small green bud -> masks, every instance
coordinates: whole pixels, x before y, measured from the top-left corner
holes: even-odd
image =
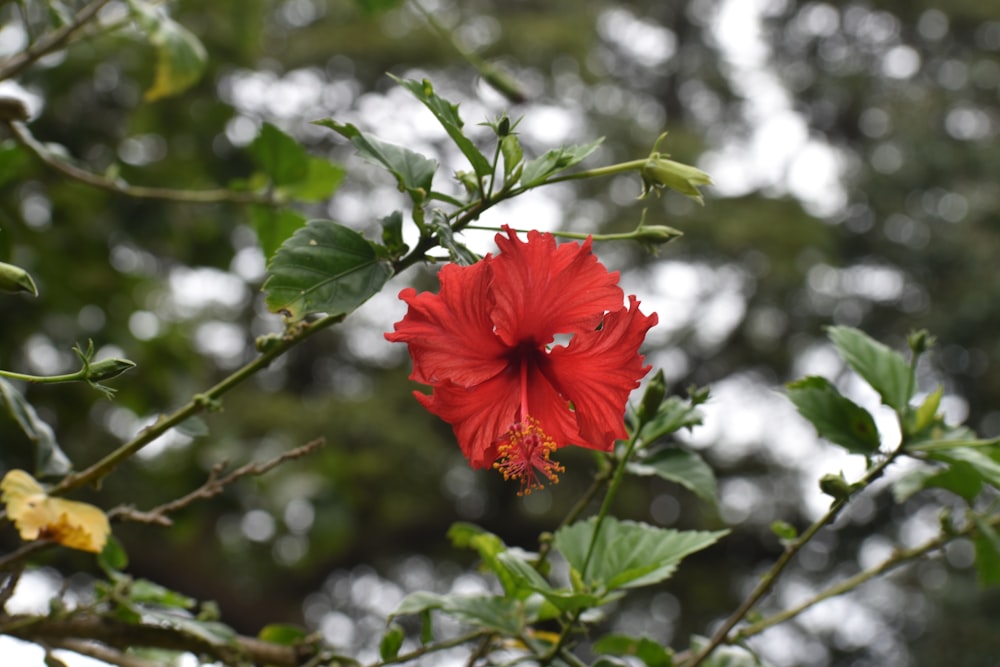
[[[651,379],[644,394],[638,410],[638,417],[640,425],[645,423],[657,414],[665,396],[667,387],[662,369],[658,369],[654,376]]]
[[[926,330],[922,329],[910,333],[907,338],[908,344],[914,356],[918,356],[922,354],[932,347],[936,343],[936,338],[931,336]]]
[[[836,475],[832,474],[825,475],[821,478],[819,483],[821,491],[832,497],[838,501],[847,500],[853,491],[851,485],[847,482],[842,473]]]
[[[92,382],[98,382],[114,378],[136,366],[134,362],[126,359],[110,358],[89,365],[87,369],[86,380]]]
[[[771,531],[783,542],[791,542],[798,538],[798,531],[788,522],[781,520],[776,520],[771,525]]]
[[[702,195],[697,188],[703,185],[710,185],[712,181],[708,174],[692,166],[684,164],[655,155],[650,157],[643,168],[642,173],[644,184],[644,195],[661,187],[668,187],[695,200],[700,204],[704,203]]]
[[[0,290],[8,293],[27,292],[36,297],[38,293],[37,288],[32,278],[28,272],[17,266],[0,262]]]
[[[663,187],[668,187],[695,200],[700,204],[705,203],[697,186],[711,185],[712,181],[709,175],[695,167],[667,159],[669,154],[657,152],[659,145],[667,135],[663,132],[657,140],[642,170],[643,186],[642,197],[653,191],[657,191]]]
[[[465,188],[468,193],[473,194],[477,193],[479,190],[479,185],[477,177],[474,173],[463,171],[457,171],[455,174],[455,179]]]
[[[669,242],[683,235],[681,231],[671,227],[663,225],[653,225],[649,226],[641,226],[635,232],[634,239],[641,243],[651,245],[661,245]]]

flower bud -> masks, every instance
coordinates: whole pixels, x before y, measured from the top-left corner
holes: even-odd
[[[644,183],[644,194],[661,187],[668,187],[695,200],[700,204],[704,203],[703,198],[697,187],[703,185],[710,185],[712,181],[709,175],[695,167],[664,158],[654,152],[641,170]]]
[[[837,475],[831,474],[824,475],[820,480],[819,484],[822,492],[832,497],[838,501],[847,500],[853,491],[852,486],[846,481],[842,473]]]
[[[23,269],[17,266],[0,262],[0,291],[12,293],[21,292],[28,292],[35,296],[38,294],[36,286],[31,276]]]
[[[651,378],[644,394],[638,410],[638,416],[640,424],[647,422],[655,415],[656,415],[665,396],[667,387],[662,369],[658,369],[654,376]]]
[[[86,380],[93,382],[97,382],[111,379],[135,367],[137,365],[130,360],[117,358],[110,358],[89,365],[87,369]]]
[[[667,243],[683,235],[681,231],[671,227],[662,225],[652,225],[648,226],[642,225],[634,232],[634,239],[642,244],[655,246]]]

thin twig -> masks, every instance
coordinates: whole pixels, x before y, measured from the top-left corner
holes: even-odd
[[[175,513],[196,501],[209,499],[223,492],[226,487],[241,478],[249,476],[260,476],[287,461],[297,459],[310,454],[325,444],[324,438],[318,438],[306,444],[288,451],[264,463],[249,462],[226,475],[222,476],[226,463],[222,462],[215,465],[210,472],[208,480],[199,487],[182,497],[144,512],[125,507],[116,508],[109,513],[109,518],[170,526],[172,522],[168,515]]]
[[[18,74],[30,65],[46,55],[61,48],[82,28],[95,17],[98,12],[111,0],[96,0],[80,9],[70,22],[59,29],[44,35],[24,51],[10,58],[0,66],[0,80],[8,79]]]
[[[23,123],[6,120],[5,124],[17,141],[46,165],[68,177],[96,188],[134,198],[205,204],[210,203],[264,204],[269,205],[277,203],[271,193],[262,194],[225,189],[193,190],[140,186],[130,184],[120,179],[112,179],[81,168],[55,155],[34,137]]]
[[[86,640],[69,638],[62,640],[50,640],[45,643],[49,647],[68,651],[120,667],[158,667],[156,663],[134,656],[128,655],[119,650]]]

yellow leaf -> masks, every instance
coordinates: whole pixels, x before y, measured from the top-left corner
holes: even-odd
[[[25,471],[16,469],[8,472],[0,483],[0,488],[8,516],[14,522],[23,540],[50,539],[71,548],[97,553],[102,550],[110,532],[108,520],[103,511],[93,505],[48,496],[36,480]]]

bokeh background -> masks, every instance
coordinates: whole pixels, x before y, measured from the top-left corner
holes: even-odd
[[[693,384],[713,387],[704,425],[681,439],[711,462],[719,478],[719,510],[664,480],[631,479],[615,508],[617,515],[680,528],[733,527],[734,535],[687,562],[669,583],[614,609],[618,627],[681,647],[727,613],[781,549],[768,527],[777,519],[804,526],[826,506],[816,482],[825,473],[857,474],[863,464],[819,442],[781,394],[782,383],[811,372],[834,377],[855,398],[878,412],[877,400],[846,374],[823,335],[824,324],[853,325],[900,349],[912,328],[930,329],[940,342],[921,372],[926,392],[943,383],[947,415],[989,436],[1000,435],[1000,186],[1000,4],[975,0],[794,1],[426,0],[422,5],[469,51],[503,69],[522,85],[526,100],[513,103],[491,88],[410,4],[315,0],[179,0],[170,13],[207,46],[209,70],[196,86],[178,97],[144,103],[156,61],[151,47],[129,30],[111,31],[46,58],[0,91],[28,100],[35,138],[60,146],[97,173],[113,168],[134,184],[207,188],[247,178],[255,168],[245,149],[266,121],[349,170],[334,198],[303,210],[374,234],[380,218],[406,205],[388,175],[357,159],[342,139],[308,121],[332,117],[439,159],[439,182],[463,165],[428,112],[387,76],[428,77],[443,96],[459,103],[470,134],[486,143],[491,131],[476,124],[509,111],[529,157],[554,146],[607,138],[585,167],[645,157],[662,131],[670,132],[661,149],[712,174],[704,208],[676,193],[643,201],[634,175],[552,187],[489,211],[484,225],[596,232],[628,231],[641,219],[680,228],[686,236],[652,255],[636,244],[598,244],[598,255],[660,320],[645,346],[648,362],[662,368],[675,392]],[[303,623],[349,651],[373,651],[385,616],[410,589],[479,590],[490,585],[444,537],[454,520],[476,521],[511,544],[533,549],[539,532],[554,527],[586,486],[594,460],[584,450],[560,453],[568,472],[558,486],[522,499],[494,473],[470,471],[448,428],[413,401],[406,352],[381,337],[404,312],[395,295],[405,284],[436,290],[432,269],[405,273],[341,326],[310,340],[225,399],[224,411],[206,416],[207,435],[168,434],[107,480],[104,495],[148,509],[201,485],[213,463],[258,461],[321,436],[329,442],[321,452],[182,512],[172,530],[123,525],[114,529],[131,556],[131,572],[220,605],[225,620],[247,634],[270,622]],[[0,364],[35,374],[73,370],[72,344],[92,339],[103,355],[128,356],[139,368],[113,382],[121,391],[113,403],[78,384],[24,390],[76,463],[83,466],[253,356],[253,338],[282,326],[261,301],[265,262],[243,206],[148,202],[94,190],[51,171],[7,142],[0,144],[0,258],[30,269],[42,296],[0,299]],[[750,643],[775,665],[988,667],[1000,656],[1000,596],[976,585],[970,544],[959,542],[940,555],[832,601]],[[937,517],[918,496],[900,508],[881,485],[809,546],[767,606],[775,610],[937,531]],[[92,571],[91,560],[60,552],[25,581],[33,588],[11,602],[28,607],[64,584],[54,568]],[[24,48],[24,17],[50,3],[0,3],[0,59]],[[10,420],[0,420],[0,464],[30,466],[29,446]],[[492,249],[490,232],[469,232],[464,240],[481,253]],[[898,436],[890,419],[878,414],[886,441]],[[13,549],[17,535],[5,529],[0,544]],[[122,3],[111,2],[103,18],[112,22]]]

